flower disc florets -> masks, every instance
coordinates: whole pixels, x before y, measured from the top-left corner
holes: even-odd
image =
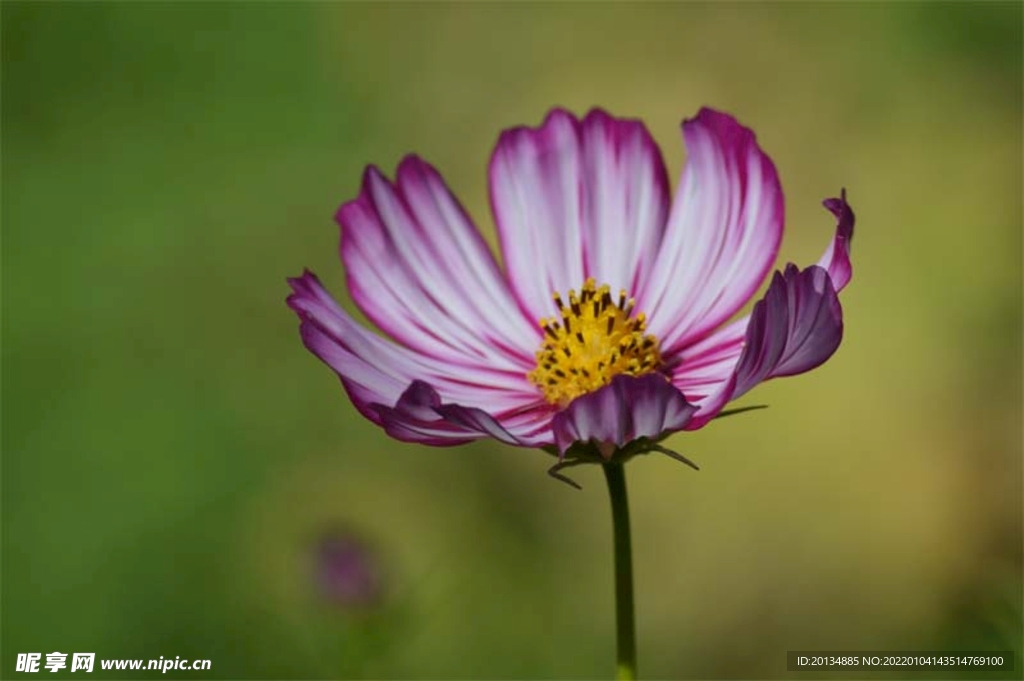
[[[594,278],[587,278],[578,296],[575,290],[569,290],[567,305],[558,293],[553,294],[562,320],[542,318],[539,322],[545,333],[544,343],[536,355],[537,367],[527,375],[542,391],[548,403],[564,406],[577,397],[594,391],[608,384],[614,376],[621,374],[639,376],[657,371],[662,365],[658,341],[653,335],[645,334],[646,318],[642,312],[631,318],[636,302],[623,289],[617,299],[613,300],[609,285],[597,286]]]

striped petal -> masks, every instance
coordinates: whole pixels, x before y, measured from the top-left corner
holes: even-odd
[[[594,441],[599,448],[606,451],[613,447],[621,447],[641,437],[656,439],[666,433],[682,429],[696,410],[675,387],[660,374],[648,374],[637,377],[621,374],[614,377],[610,383],[597,391],[579,397],[554,416],[552,426],[556,445],[562,455],[576,442]]]
[[[773,162],[759,147],[754,134],[730,116],[705,108],[694,118],[682,123],[688,158],[672,208],[662,246],[650,275],[637,295],[638,308],[648,313],[650,331],[661,340],[663,352],[669,354],[699,339],[736,313],[756,292],[775,261],[783,231],[783,194]]]
[[[301,277],[289,280],[294,292],[287,301],[301,319],[300,331],[306,347],[336,372],[357,409],[368,419],[387,428],[389,425],[380,408],[394,408],[403,418],[409,411],[398,403],[411,386],[419,383],[428,384],[441,403],[487,407],[491,419],[510,432],[514,440],[531,441],[549,425],[551,411],[534,386],[519,372],[487,367],[457,367],[429,355],[422,354],[381,337],[355,322],[331,297],[312,273],[307,272]],[[468,435],[466,429],[446,428],[442,433],[420,432],[418,441],[453,444],[492,435],[481,430]]]
[[[764,380],[801,373],[817,367],[829,358],[839,346],[843,332],[842,310],[828,271],[816,265],[801,271],[790,263],[784,273],[776,272],[763,299],[756,303],[745,331],[745,341],[737,363],[730,375],[699,403],[699,412],[687,425],[687,429],[696,429],[707,423],[730,401],[739,397]]]
[[[588,277],[617,289],[634,290],[652,264],[664,232],[669,202],[667,173],[659,150],[642,122],[615,118],[600,110],[593,110],[581,121],[562,109],[553,110],[539,128],[515,128],[501,134],[490,164],[490,188],[492,204],[510,283],[528,314],[534,319],[556,314],[551,293],[578,289]]]
[[[715,402],[708,398],[714,394],[720,399],[728,392],[727,385],[734,373],[745,345],[749,344],[748,329],[752,315],[747,315],[667,358],[673,367],[673,384],[685,393],[688,399],[700,405],[700,413],[689,427],[697,427],[706,421],[705,416],[715,409]],[[816,266],[827,272],[833,288],[837,294],[847,285],[852,276],[850,253],[855,221],[854,213],[846,201],[846,194],[844,189],[840,197],[827,199],[822,203],[836,218],[835,234]],[[727,399],[734,399],[738,394]]]
[[[541,335],[535,320],[524,318],[485,242],[443,182],[436,170],[414,155],[401,162],[393,185],[373,166],[365,172],[361,196],[341,207],[336,217],[342,229],[341,250],[351,296],[363,313],[384,331],[412,349],[462,367],[486,366],[528,372]]]

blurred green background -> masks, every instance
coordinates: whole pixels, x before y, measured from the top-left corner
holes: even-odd
[[[742,402],[772,405],[669,441],[703,467],[699,473],[654,456],[630,464],[642,675],[660,678],[806,678],[785,670],[787,649],[1016,649],[1021,677],[1021,3],[554,4],[2,3],[3,430],[3,676],[12,676],[16,652],[96,652],[100,658],[211,658],[211,671],[177,673],[188,678],[598,678],[612,673],[614,654],[610,516],[600,471],[578,471],[582,494],[546,477],[547,455],[486,443],[445,450],[396,443],[358,416],[332,373],[301,346],[284,279],[310,266],[339,298],[345,296],[332,213],[355,193],[367,162],[391,172],[404,153],[418,152],[437,166],[488,234],[493,234],[486,194],[486,161],[501,128],[538,123],[552,105],[582,113],[594,105],[647,121],[676,177],[685,159],[677,124],[705,104],[732,112],[752,128],[777,163],[786,193],[788,226],[781,261],[814,262],[833,232],[833,220],[819,205],[845,185],[858,216],[853,283],[843,296],[848,334],[835,358],[814,373],[761,386]],[[339,528],[370,541],[385,572],[385,602],[375,611],[354,611],[324,597],[313,574],[316,542]]]

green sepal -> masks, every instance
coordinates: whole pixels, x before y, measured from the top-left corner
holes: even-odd
[[[768,408],[768,405],[753,405],[749,406],[741,407],[721,411],[712,420],[726,417],[750,411]]]

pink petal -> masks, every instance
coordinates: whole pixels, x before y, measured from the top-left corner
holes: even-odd
[[[534,319],[524,318],[487,246],[435,169],[413,155],[401,162],[393,185],[371,166],[366,172],[360,197],[338,209],[337,219],[342,228],[341,251],[351,295],[364,314],[384,331],[414,350],[466,367],[486,366],[528,372],[541,334]]]
[[[648,374],[638,377],[621,374],[614,377],[610,383],[597,391],[579,397],[554,416],[552,423],[556,445],[563,455],[575,442],[593,441],[604,448],[622,446],[641,437],[656,439],[665,433],[683,429],[697,408],[687,402],[682,393],[674,387],[661,374]]]
[[[381,404],[370,405],[378,414],[387,433],[396,439],[439,446],[455,445],[486,437],[490,437],[512,445],[534,446],[534,441],[517,437],[499,423],[496,419],[480,409],[451,404],[444,404],[436,390],[423,381],[414,381],[403,393],[394,407]]]
[[[749,314],[675,354],[672,359],[673,384],[685,394],[690,401],[698,402],[714,391],[730,377],[741,353],[749,320]]]
[[[801,271],[794,265],[788,265],[784,273],[776,273],[763,299],[755,305],[746,329],[744,347],[730,376],[709,395],[699,402],[699,411],[687,425],[687,429],[697,429],[707,423],[730,401],[739,397],[764,380],[801,373],[817,367],[829,358],[839,346],[843,333],[842,310],[834,287],[827,271],[819,266],[813,266]]]
[[[617,289],[635,290],[654,257],[664,231],[669,199],[666,170],[659,150],[642,122],[615,118],[596,108],[581,121],[562,109],[555,109],[538,129],[519,127],[502,133],[489,165],[491,200],[510,282],[528,314],[536,320],[556,313],[551,294],[579,288],[588,276]]]
[[[744,346],[750,314],[735,321],[668,357],[673,366],[673,383],[692,401],[702,403],[707,396],[717,391],[731,376]],[[843,289],[852,277],[850,250],[855,221],[854,213],[846,201],[846,194],[844,189],[839,198],[826,199],[823,203],[837,218],[835,234],[818,263],[819,267],[826,269],[837,293]]]
[[[371,332],[354,321],[331,297],[312,273],[307,272],[301,277],[289,280],[294,292],[287,301],[302,320],[300,331],[307,347],[339,375],[353,402],[362,414],[376,423],[383,425],[379,410],[372,405],[396,405],[403,393],[416,381],[429,383],[444,402],[484,407],[506,428],[514,430],[517,435],[532,433],[550,421],[550,411],[537,390],[521,372],[483,367],[460,367],[398,345]]]
[[[728,319],[752,297],[775,261],[783,231],[783,196],[774,164],[759,147],[754,134],[730,116],[705,108],[695,118],[682,123],[688,158],[672,208],[662,245],[649,278],[637,295],[637,308],[648,314],[650,332],[661,340],[663,352],[670,353],[696,340]]]

